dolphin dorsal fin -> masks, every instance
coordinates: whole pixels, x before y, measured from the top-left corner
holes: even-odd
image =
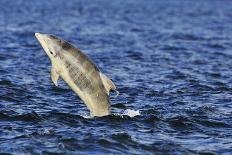
[[[114,85],[113,81],[110,80],[107,76],[100,72],[100,76],[106,90],[108,95],[109,95],[110,90],[113,90],[117,92],[115,84]]]
[[[55,85],[56,86],[58,86],[58,83],[59,75],[56,70],[54,66],[52,66],[51,69],[51,78],[53,82]]]

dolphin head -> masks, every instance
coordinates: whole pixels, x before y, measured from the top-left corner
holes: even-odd
[[[64,41],[63,41],[55,36],[48,34],[35,33],[35,36],[38,40],[48,56],[52,61],[56,56],[60,52],[62,51],[62,44],[64,44]]]

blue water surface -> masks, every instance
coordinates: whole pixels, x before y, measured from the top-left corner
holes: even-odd
[[[20,155],[18,154],[228,154],[232,154],[232,1],[226,0],[198,0],[194,1],[176,0],[119,0],[115,1],[103,0],[11,0],[0,0],[0,153]],[[35,32],[54,34],[70,42],[86,53],[106,75],[110,77],[116,84],[120,93],[118,97],[111,96],[112,106],[112,115],[100,118],[90,118],[87,108],[75,93],[60,79],[58,88],[53,85],[50,78],[50,62],[43,50],[34,36]]]

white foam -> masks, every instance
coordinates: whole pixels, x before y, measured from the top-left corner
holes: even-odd
[[[134,117],[140,115],[140,111],[138,110],[126,109],[123,113],[123,115],[128,115],[126,116]]]
[[[141,111],[137,110],[127,109],[121,113],[114,113],[111,115],[121,116],[121,117],[125,116],[134,117],[142,114],[139,112]],[[94,118],[94,116],[86,114],[81,114],[80,116],[84,117],[86,119],[90,119]]]
[[[86,119],[90,119],[94,117],[90,115],[80,115]]]

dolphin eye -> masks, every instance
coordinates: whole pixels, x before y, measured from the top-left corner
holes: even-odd
[[[50,50],[49,49],[50,54],[54,55],[52,54],[55,54]]]

